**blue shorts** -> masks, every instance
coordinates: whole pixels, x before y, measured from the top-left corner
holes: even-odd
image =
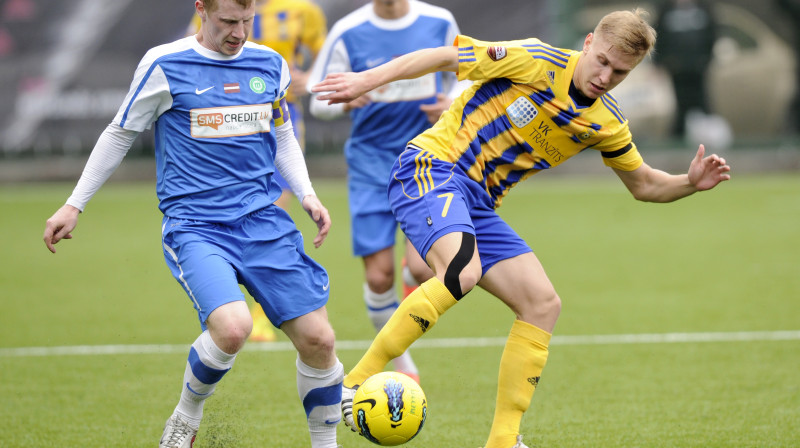
[[[305,149],[304,134],[305,136],[302,104],[287,102],[287,106],[289,110],[289,114],[292,124],[294,134],[298,141],[301,148]],[[287,181],[282,176],[276,168],[273,177],[279,185],[283,191],[291,191]]]
[[[389,199],[392,210],[403,231],[420,254],[425,258],[433,243],[443,235],[454,232],[463,232],[475,235],[484,274],[498,262],[532,251],[525,241],[496,213],[488,195],[481,185],[468,177],[461,169],[450,163],[432,157],[424,151],[410,146],[399,156],[392,169],[392,177],[389,184]]]
[[[173,275],[188,295],[197,311],[201,326],[205,330],[208,317],[212,311],[224,304],[245,299],[239,285],[243,285],[261,306],[273,325],[280,327],[283,322],[309,313],[326,305],[329,293],[329,280],[327,271],[304,253],[302,236],[287,213],[278,207],[273,205],[247,215],[232,225],[164,217],[162,223],[162,240],[165,259]]]
[[[388,195],[386,187],[380,187],[365,184],[348,182],[348,196],[351,221],[351,234],[353,254],[360,257],[370,255],[394,245],[396,239],[397,223],[389,205]]]

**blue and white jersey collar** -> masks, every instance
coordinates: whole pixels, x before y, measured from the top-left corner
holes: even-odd
[[[190,36],[186,39],[191,39],[191,47],[197,52],[201,55],[207,58],[214,60],[218,60],[222,61],[233,60],[237,59],[248,45],[247,41],[237,53],[232,55],[228,55],[218,52],[212,50],[207,48],[200,43],[195,36]]]

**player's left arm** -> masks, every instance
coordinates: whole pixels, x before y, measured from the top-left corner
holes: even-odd
[[[319,248],[327,236],[331,223],[329,212],[318,199],[311,183],[303,153],[295,136],[284,93],[279,99],[273,103],[273,122],[277,147],[274,161],[276,169],[285,179],[293,193],[300,201],[304,209],[318,226],[318,232],[313,241],[315,247]]]
[[[317,226],[318,232],[313,241],[315,247],[320,247],[326,238],[330,228],[331,222],[330,214],[317,197],[310,180],[302,151],[293,131],[291,121],[286,122],[275,129],[277,145],[275,160],[276,167],[288,184],[295,196],[299,198],[303,207]]]
[[[687,173],[678,175],[672,175],[643,163],[636,169],[632,171],[625,171],[614,167],[614,171],[637,200],[648,202],[657,202],[662,203],[675,201],[699,191],[709,190],[722,182],[730,179],[730,168],[725,159],[715,154],[706,157],[704,145],[700,145],[696,154],[691,163]]]
[[[448,109],[456,97],[472,84],[472,81],[467,80],[459,81],[456,72],[444,71],[442,74],[442,86],[443,92],[436,95],[436,99],[434,103],[421,105],[420,110],[426,114],[428,120],[431,124],[435,124],[443,113]],[[442,45],[446,45],[456,41],[460,33],[459,27],[451,13],[447,15],[449,23]]]
[[[301,202],[304,209],[316,224],[318,229],[318,233],[315,237],[313,241],[315,248],[319,248],[327,237],[331,224],[331,220],[329,212],[316,195],[306,195]]]
[[[421,49],[401,56],[381,65],[362,72],[329,73],[323,81],[318,83],[311,88],[311,92],[319,94],[316,99],[329,102],[327,104],[347,103],[380,86],[402,79],[413,79],[429,73],[440,71],[458,71],[459,49],[454,46],[444,46],[442,47]]]

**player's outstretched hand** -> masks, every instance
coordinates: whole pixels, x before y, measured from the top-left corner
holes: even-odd
[[[712,189],[721,182],[730,179],[730,173],[731,168],[727,164],[725,159],[715,154],[705,157],[705,146],[701,144],[689,167],[688,176],[689,182],[695,187],[697,191],[702,191]]]
[[[315,248],[319,248],[327,237],[331,224],[331,220],[329,212],[315,195],[308,195],[303,198],[302,205],[305,210],[316,224],[318,229],[318,233],[315,237],[313,241]]]
[[[348,103],[365,94],[371,89],[366,86],[366,82],[363,78],[362,73],[346,72],[344,73],[332,73],[327,75],[325,79],[311,88],[311,93],[322,93],[317,96],[317,100],[324,101],[328,101],[328,104]]]
[[[46,222],[46,226],[43,237],[44,242],[49,250],[53,253],[57,253],[54,245],[62,239],[72,239],[71,231],[77,226],[78,217],[80,210],[70,205],[64,205],[51,216]]]

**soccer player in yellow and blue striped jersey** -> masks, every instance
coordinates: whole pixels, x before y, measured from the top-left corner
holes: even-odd
[[[475,83],[458,98],[432,128],[413,139],[395,163],[387,186],[392,210],[406,235],[436,274],[405,299],[356,366],[345,376],[342,408],[346,423],[352,427],[351,399],[357,387],[430,329],[440,316],[477,285],[501,299],[516,315],[500,363],[495,414],[486,448],[525,448],[520,431],[521,418],[528,408],[547,359],[550,338],[561,309],[561,301],[537,257],[528,246],[495,211],[512,187],[535,173],[556,167],[583,150],[596,150],[638,201],[669,202],[709,189],[730,178],[727,162],[715,154],[707,157],[701,144],[686,174],[674,175],[647,166],[633,141],[626,118],[611,92],[653,48],[656,36],[642,9],[609,13],[585,39],[582,51],[555,48],[536,39],[501,42],[486,42],[460,35],[453,46],[417,51],[365,72],[331,75],[312,89],[321,101],[347,102],[385,83],[437,71],[456,71],[460,80],[471,79]]]

